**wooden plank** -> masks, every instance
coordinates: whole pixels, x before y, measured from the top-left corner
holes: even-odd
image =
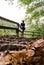
[[[23,34],[25,35],[29,35],[36,36],[40,36],[40,34],[35,34],[31,33],[33,34],[30,33],[28,34]]]
[[[4,26],[0,26],[0,29],[9,29],[16,30],[17,28],[10,27]]]
[[[8,19],[0,16],[0,19],[3,20],[4,20],[11,23],[18,24],[18,25],[20,24],[16,22]]]
[[[24,32],[26,32],[37,33],[39,33],[39,31],[34,31],[36,32],[32,31],[28,31],[30,30]]]
[[[0,29],[7,29],[18,30],[18,28],[10,27],[4,26],[0,26]],[[22,32],[20,29],[19,32]]]

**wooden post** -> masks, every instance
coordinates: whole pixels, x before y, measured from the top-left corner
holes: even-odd
[[[34,32],[32,32],[32,37],[34,37]]]
[[[16,30],[16,34],[19,38],[19,24],[17,24]]]

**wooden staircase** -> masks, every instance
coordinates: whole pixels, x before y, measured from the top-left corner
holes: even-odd
[[[24,50],[26,47],[26,43],[30,42],[30,41],[34,39],[25,38],[21,37],[17,37],[16,35],[6,35],[4,36],[0,36],[0,50],[1,52],[7,50],[14,51],[16,51],[14,50],[19,51],[20,48],[21,52],[23,48]],[[40,65],[44,65],[44,46],[42,47],[35,48],[35,51],[34,49],[35,54],[31,57],[30,56],[30,60],[29,57],[27,63],[29,60],[29,64],[32,65],[30,64],[35,65],[33,64],[38,65],[39,64]]]

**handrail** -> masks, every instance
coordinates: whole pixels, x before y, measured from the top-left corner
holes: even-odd
[[[30,30],[24,32],[26,32],[37,33],[39,33],[39,31],[28,31]]]
[[[0,29],[9,29],[16,30],[18,28],[10,27],[4,26],[0,26]]]
[[[40,34],[33,34],[35,35],[31,34],[23,34],[26,35],[30,35],[35,36],[33,35],[40,36]]]
[[[16,22],[8,19],[0,16],[0,19],[11,23],[18,24],[18,25],[20,24]]]
[[[36,31],[25,31],[24,34],[25,37],[27,34],[28,38],[30,34],[31,37],[37,36],[41,36],[40,32],[38,31],[34,32]]]
[[[15,28],[14,27],[0,26],[0,29],[12,29],[12,30],[17,30],[22,33],[22,30],[20,30],[21,29],[21,26],[19,25],[20,24],[14,21],[5,18],[0,16],[0,19],[6,21],[7,22],[13,23],[17,25],[17,27]],[[20,29],[19,29],[20,28]]]
[[[21,27],[18,22],[13,21],[6,18],[0,16],[0,19],[8,22],[16,24],[21,28]]]
[[[0,29],[8,29],[17,30],[17,28],[11,27],[4,26],[0,26]],[[22,32],[20,29],[19,32]]]

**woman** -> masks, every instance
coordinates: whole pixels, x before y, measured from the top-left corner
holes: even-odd
[[[24,35],[25,28],[25,24],[23,19],[22,21],[21,26],[22,31],[22,35]]]

